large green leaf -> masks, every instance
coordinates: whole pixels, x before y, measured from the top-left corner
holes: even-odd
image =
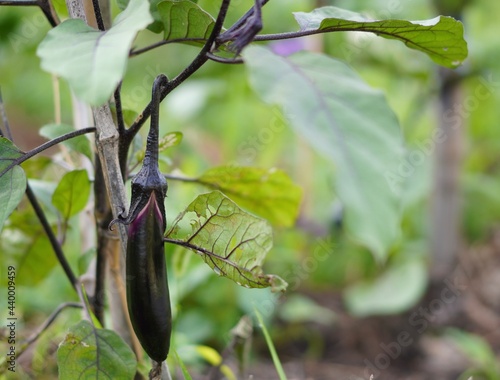
[[[85,136],[81,135],[62,142],[62,144],[66,146],[70,149],[83,154],[91,160],[93,159],[93,154],[89,139]],[[54,139],[68,133],[76,131],[72,126],[65,124],[47,124],[41,128],[39,132],[41,136],[43,136],[49,139]]]
[[[0,231],[1,231],[5,222],[14,209],[18,206],[26,190],[26,177],[23,169],[19,166],[15,166],[0,177]],[[23,154],[11,141],[3,137],[0,137],[0,173],[4,171],[12,162],[14,160]]]
[[[59,370],[59,379],[63,380],[78,379],[133,379],[136,371],[137,362],[134,354],[130,348],[114,331],[105,329],[98,329],[91,325],[90,322],[84,320],[72,327],[70,329],[64,340],[60,345],[57,352],[57,358]]]
[[[131,0],[126,9],[118,15],[110,29],[105,31],[98,31],[86,25],[84,21],[77,19],[66,20],[49,32],[38,48],[37,53],[41,60],[42,69],[58,75],[66,79],[78,97],[85,101],[94,105],[100,105],[106,102],[112,94],[125,73],[130,47],[137,33],[153,21],[149,11],[149,4],[147,0]]]
[[[464,61],[468,53],[467,44],[463,37],[463,27],[462,23],[450,17],[440,16],[433,19],[420,21],[395,20],[371,20],[357,13],[331,6],[327,6],[316,9],[310,13],[296,12],[295,17],[302,31],[317,31],[324,32],[347,31],[356,31],[371,32],[385,38],[401,40],[407,47],[426,53],[435,63],[452,68],[456,68]]]
[[[90,194],[91,184],[87,174],[86,170],[75,170],[65,174],[55,190],[52,198],[52,202],[56,208],[60,211],[65,220],[79,212],[85,207]]]
[[[158,5],[162,0],[148,0],[149,4],[149,10],[152,17],[154,21],[148,25],[147,29],[155,33],[161,33],[163,30],[163,24],[161,21],[160,16],[158,10]],[[120,10],[125,10],[129,3],[129,0],[117,0],[117,4]]]
[[[237,203],[278,226],[292,226],[297,217],[303,190],[292,182],[285,172],[277,169],[264,169],[248,167],[225,166],[210,169],[198,178],[199,182],[213,189],[220,190]]]
[[[248,47],[243,54],[250,73],[251,84],[264,101],[281,105],[292,128],[305,138],[315,150],[332,161],[336,168],[336,191],[346,208],[346,227],[353,236],[369,247],[378,259],[384,259],[390,247],[400,235],[400,194],[390,187],[383,174],[387,172],[396,172],[403,152],[401,132],[395,115],[388,105],[382,92],[366,85],[357,74],[342,62],[319,54],[305,53],[287,57],[281,57],[262,47]]]
[[[38,231],[34,229],[30,235],[26,236],[22,242],[17,242],[11,247],[17,260],[18,281],[19,285],[30,286],[35,286],[45,279],[57,264],[57,259],[53,252],[50,242],[46,236],[44,231],[40,230]]]
[[[163,1],[158,4],[158,10],[160,18],[163,23],[164,31],[164,39],[167,40],[193,38],[207,39],[212,31],[215,21],[213,17],[202,9],[196,4],[191,1],[185,0],[172,0],[167,1]]]
[[[168,241],[175,243],[190,249],[201,255],[206,263],[219,275],[230,279],[242,286],[250,288],[261,288],[271,286],[274,291],[285,290],[286,284],[279,276],[263,274],[261,265],[272,245],[272,229],[266,221],[245,212],[228,198],[218,191],[198,196],[176,219],[166,235]],[[187,222],[191,224],[192,232],[183,232],[179,225]]]

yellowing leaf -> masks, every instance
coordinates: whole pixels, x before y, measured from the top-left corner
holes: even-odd
[[[227,277],[242,286],[249,288],[258,288],[271,287],[275,291],[280,291],[286,288],[287,283],[277,276],[264,274],[261,266],[265,257],[272,246],[272,231],[270,225],[264,220],[247,213],[239,208],[235,203],[218,191],[198,196],[176,219],[168,232],[166,241],[180,245],[190,249],[201,255],[205,262],[220,276]],[[184,233],[178,224],[182,222],[190,222],[192,229],[191,233]]]
[[[463,37],[463,24],[451,17],[439,16],[431,20],[413,21],[391,19],[385,20],[371,20],[357,13],[331,6],[327,6],[316,9],[310,13],[296,12],[295,17],[302,31],[317,32],[356,31],[371,32],[388,39],[396,39],[404,43],[408,47],[425,53],[436,63],[451,68],[455,68],[463,62],[468,54],[467,44]]]
[[[283,226],[292,226],[297,218],[302,197],[302,189],[293,183],[284,171],[276,169],[264,169],[249,167],[224,166],[210,169],[199,178],[199,182],[213,189],[219,190],[243,207],[266,219],[274,225]]]

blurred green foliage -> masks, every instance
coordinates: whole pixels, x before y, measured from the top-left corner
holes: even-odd
[[[335,174],[330,163],[324,160],[287,128],[264,139],[261,131],[271,123],[284,123],[280,109],[263,105],[250,90],[244,67],[208,63],[191,79],[173,92],[162,105],[160,135],[174,131],[183,132],[183,143],[166,151],[165,171],[176,170],[194,178],[212,167],[234,163],[265,168],[278,167],[288,173],[305,191],[299,221],[294,228],[275,228],[274,247],[265,264],[266,272],[278,274],[290,283],[290,292],[308,293],[328,291],[327,296],[373,280],[415,260],[425,264],[428,260],[429,204],[432,164],[429,153],[423,163],[415,167],[405,186],[403,205],[403,237],[384,266],[378,265],[366,249],[354,243],[341,229],[341,213],[331,184]],[[484,243],[500,221],[500,167],[499,163],[500,135],[498,127],[500,118],[500,41],[497,37],[500,2],[477,0],[469,2],[462,12],[470,54],[460,72],[467,76],[462,87],[464,102],[451,112],[464,120],[463,205],[462,230],[468,244]],[[212,274],[199,257],[173,246],[166,247],[175,317],[173,345],[186,364],[201,363],[200,358],[183,356],[182,345],[204,344],[223,350],[229,333],[243,313],[251,313],[252,299],[267,322],[275,317],[296,323],[305,322],[301,308],[294,314],[298,299],[280,298],[266,290],[247,290]],[[438,122],[437,93],[439,87],[438,68],[425,56],[407,49],[401,43],[353,33],[309,37],[307,44],[323,46],[325,51],[354,67],[371,86],[383,89],[401,124],[408,151],[424,150]],[[21,149],[30,149],[43,140],[36,135],[43,125],[55,123],[52,78],[42,71],[34,50],[50,28],[40,11],[34,8],[2,7],[0,14],[0,85],[14,136]],[[30,283],[20,284],[17,309],[22,327],[18,330],[24,339],[61,303],[77,299],[44,238],[38,235],[40,227],[27,203],[22,203],[18,211],[11,216],[11,225],[24,225],[26,230],[9,229],[8,223],[0,237],[0,257],[2,263],[22,262],[36,267],[36,274],[24,277]],[[129,63],[122,89],[124,107],[139,113],[149,100],[151,82],[162,71],[172,77],[186,66],[197,52],[197,47],[169,45],[132,59]],[[47,168],[46,158],[41,157],[23,165],[30,179],[36,179],[34,188],[51,222],[57,224],[58,216],[49,199],[66,170],[57,158],[62,152],[55,148],[50,154],[55,164]],[[402,1],[391,8],[383,1],[341,1],[334,5],[357,11],[365,11],[374,16],[423,19],[438,15],[430,1]],[[32,369],[40,374],[56,370],[50,357],[68,327],[80,319],[78,311],[65,312],[36,345]],[[269,33],[297,29],[291,11],[309,11],[318,5],[311,1],[272,0],[265,8],[264,31]],[[166,205],[169,225],[201,189],[196,185],[171,181]],[[75,215],[70,219],[64,249],[73,268],[78,267],[83,245],[79,233],[82,221]],[[72,124],[71,96],[67,84],[60,81],[62,122]],[[251,0],[241,0],[231,7],[228,24],[253,4]],[[133,45],[145,46],[158,38],[152,32],[143,31]],[[219,2],[200,0],[198,4],[213,15]],[[5,275],[3,268],[0,274],[0,293],[5,294]],[[416,282],[426,281],[426,272],[418,270]],[[334,324],[336,319],[324,313],[324,321]],[[403,277],[391,286],[404,286]],[[270,328],[271,334],[287,330]],[[477,98],[479,90],[485,99]],[[333,0],[320,3],[333,5]]]

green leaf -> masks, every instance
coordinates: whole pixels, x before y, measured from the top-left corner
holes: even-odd
[[[358,283],[347,289],[345,293],[345,301],[350,312],[357,316],[380,315],[395,314],[406,310],[415,304],[424,293],[427,282],[427,269],[423,260],[417,259],[412,259],[391,266],[374,281],[367,281]]]
[[[89,139],[82,135],[65,141],[61,143],[66,146],[70,149],[83,154],[91,160],[93,159],[93,154],[90,143]],[[40,135],[49,139],[53,139],[61,136],[70,132],[74,132],[75,130],[72,126],[65,124],[49,124],[44,126],[40,130]]]
[[[38,48],[37,53],[41,60],[41,65],[43,69],[66,79],[78,97],[93,105],[102,105],[108,100],[125,73],[130,48],[137,33],[153,21],[149,11],[149,5],[147,0],[131,0],[126,9],[116,17],[112,27],[105,31],[99,31],[92,28],[79,19],[70,19],[63,22],[49,32]]]
[[[59,379],[63,380],[70,379],[130,379],[134,378],[137,364],[135,356],[129,347],[114,331],[105,329],[97,329],[88,322],[84,320],[71,328],[57,351],[57,358],[59,370]]]
[[[182,140],[183,136],[184,135],[180,132],[170,132],[163,136],[159,141],[159,152],[163,152],[169,148],[179,145]]]
[[[267,170],[258,168],[248,167],[225,166],[210,169],[198,179],[201,183],[213,189],[219,190],[244,207],[274,224],[280,226],[292,226],[297,218],[302,197],[302,189],[293,183],[284,171],[276,169]]]
[[[163,152],[168,149],[175,146],[179,145],[182,140],[183,134],[180,132],[170,132],[163,136],[159,141],[158,145],[159,152]],[[145,149],[142,149],[142,143],[137,145],[141,147],[141,149],[135,152],[134,158],[134,162],[142,162],[144,158],[145,154]],[[138,139],[134,140],[140,142]],[[135,147],[133,145],[132,149]]]
[[[287,57],[281,57],[264,48],[251,46],[244,51],[244,58],[250,72],[250,80],[253,87],[264,101],[281,105],[292,128],[309,142],[313,148],[332,162],[336,169],[336,191],[346,210],[346,228],[354,237],[371,249],[377,259],[384,260],[389,248],[400,235],[400,191],[384,178],[384,173],[396,172],[403,153],[402,138],[397,118],[388,105],[383,93],[370,87],[344,63],[326,56],[307,52]]]
[[[55,190],[57,186],[57,183],[35,179],[30,179],[29,182],[31,188],[35,194],[40,204],[44,207],[48,214],[57,215],[58,211],[54,206],[52,202],[52,198]]]
[[[148,25],[147,29],[155,33],[160,33],[164,30],[163,23],[161,20],[160,15],[158,9],[158,4],[165,0],[149,0],[149,10],[152,17],[154,21]],[[129,5],[129,0],[117,0],[117,4],[119,9],[123,10]]]
[[[57,259],[53,252],[50,242],[42,230],[36,232],[32,231],[30,235],[26,236],[23,242],[15,245],[15,250],[17,262],[17,267],[18,273],[17,280],[19,285],[28,286],[37,286],[41,281],[45,280],[57,263]],[[29,244],[24,244],[27,240]]]
[[[60,211],[65,220],[81,211],[85,206],[89,197],[91,185],[86,170],[75,170],[65,174],[55,190],[52,198],[52,202],[56,208]]]
[[[356,31],[371,32],[388,39],[395,39],[403,42],[407,47],[417,50],[426,54],[436,63],[451,68],[455,68],[463,62],[468,54],[467,44],[463,37],[463,27],[462,23],[450,17],[441,16],[428,20],[418,21],[396,20],[371,20],[357,13],[331,6],[316,9],[310,13],[296,12],[294,15],[302,31],[318,31],[325,32],[348,31]]]
[[[498,368],[498,364],[495,355],[487,341],[483,337],[454,328],[448,328],[446,331],[446,336],[452,339],[459,348],[466,354],[468,358],[480,365],[487,367],[494,367]]]
[[[163,23],[164,33],[164,39],[168,40],[192,38],[203,39],[207,40],[214,26],[215,22],[214,18],[202,9],[196,4],[191,1],[185,0],[175,0],[173,1],[163,1],[158,4],[158,9],[160,18]],[[198,42],[203,44],[203,41]]]
[[[20,166],[15,166],[0,177],[0,231],[2,230],[5,222],[9,216],[18,205],[23,198],[26,188],[26,176],[23,170]],[[3,137],[0,137],[0,172],[2,172],[17,158],[23,155],[23,152],[18,149],[11,141]]]
[[[336,318],[334,312],[327,308],[321,306],[308,297],[298,294],[294,294],[286,298],[285,303],[280,306],[279,311],[280,318],[289,323],[305,323],[312,322],[325,325],[327,326],[332,325]]]
[[[258,218],[243,211],[233,202],[218,191],[200,195],[179,215],[166,235],[169,241],[183,246],[192,250],[201,255],[206,263],[219,275],[229,278],[239,285],[250,288],[262,288],[271,286],[274,291],[281,291],[285,289],[287,284],[279,276],[263,274],[261,265],[272,245],[272,231],[270,226],[265,220]],[[192,229],[192,234],[181,232],[179,224],[182,222],[190,222]]]

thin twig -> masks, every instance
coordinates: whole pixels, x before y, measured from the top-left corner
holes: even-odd
[[[118,131],[120,135],[124,133],[125,129],[125,125],[124,121],[122,105],[121,100],[121,81],[114,93],[115,107]]]
[[[272,34],[264,34],[255,36],[254,41],[270,41],[288,39],[298,38],[311,35],[316,34],[326,33],[328,31],[322,30],[307,30],[309,31],[304,31],[288,32]],[[342,31],[349,31],[346,29],[342,29]],[[354,27],[352,30],[355,31]],[[330,31],[332,30],[327,30]]]
[[[83,307],[81,303],[71,302],[67,302],[58,306],[58,307],[44,322],[38,329],[38,331],[33,334],[29,337],[22,343],[26,343],[26,348],[38,339],[41,334],[47,329],[48,329],[62,311],[66,308],[81,308]]]
[[[102,14],[100,9],[99,0],[92,0],[93,7],[94,9],[94,13],[96,18],[96,22],[99,30],[102,31],[106,30],[105,29],[104,23],[103,21]]]
[[[8,119],[6,113],[4,104],[2,96],[1,89],[0,90],[0,111],[3,123],[4,126],[7,134],[7,136],[11,141],[13,140],[10,128]],[[0,136],[4,136],[3,132],[0,128]]]
[[[24,153],[21,157],[15,159],[0,173],[0,177],[1,177],[15,166],[20,164],[39,153],[59,143],[78,136],[89,133],[92,133],[96,131],[96,127],[88,127],[90,128],[85,128],[71,132],[49,141],[29,151]]]
[[[54,9],[50,0],[38,0],[37,3],[51,25],[53,27],[57,26],[60,22],[60,21],[57,14]]]
[[[34,0],[0,0],[0,6],[38,6],[38,1]]]
[[[163,40],[145,47],[140,49],[132,50],[130,51],[129,56],[130,57],[136,56],[156,48],[165,45],[175,43],[198,42],[205,43],[207,40],[204,38],[176,38],[178,39],[164,40]]]
[[[208,51],[207,56],[210,60],[220,63],[227,64],[240,64],[244,62],[242,58],[227,58],[218,56],[209,52]]]
[[[169,174],[165,174],[164,177],[168,180],[180,181],[185,182],[192,182],[199,183],[200,181],[199,179],[190,177],[182,177]]]
[[[216,39],[222,29],[223,25],[231,0],[223,0],[219,13],[211,33],[209,37],[201,50],[188,67],[179,74],[166,85],[161,97],[163,99],[178,86],[187,79],[201,67],[206,63],[208,59],[207,54],[214,46],[217,47]],[[133,138],[150,115],[151,111],[151,101],[140,115],[136,119],[134,123],[127,131],[127,136],[128,144],[129,146]]]
[[[69,264],[65,256],[61,246],[54,233],[34,193],[28,183],[26,190],[26,194],[47,236],[55,254],[65,273],[71,284],[76,291],[77,289],[78,281]]]

